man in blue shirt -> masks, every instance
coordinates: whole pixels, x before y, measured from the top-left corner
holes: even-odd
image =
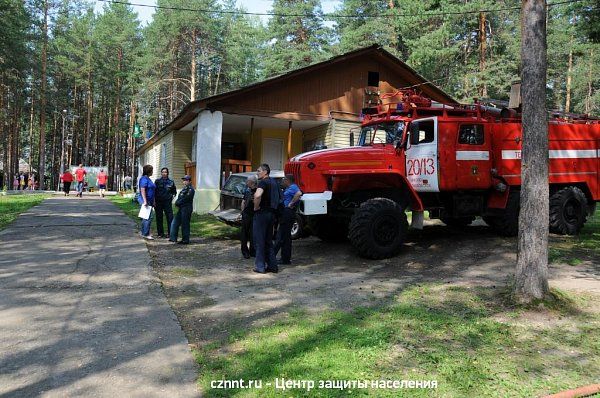
[[[299,188],[295,183],[294,175],[287,174],[282,181],[284,189],[283,196],[283,212],[280,216],[280,225],[277,234],[277,239],[274,248],[276,256],[281,248],[281,260],[279,264],[291,264],[292,241],[291,236],[291,231],[296,215],[296,208],[302,194]]]

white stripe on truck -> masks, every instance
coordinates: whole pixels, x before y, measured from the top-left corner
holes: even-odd
[[[559,150],[549,150],[549,159],[575,159],[596,158],[600,157],[600,150],[593,149],[577,150],[572,150],[563,149]],[[521,159],[521,150],[502,150],[502,160],[515,160]]]

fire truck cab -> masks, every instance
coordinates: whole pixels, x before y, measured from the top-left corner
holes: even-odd
[[[412,90],[404,90],[387,97],[398,101],[379,105],[365,115],[356,146],[340,149],[325,149],[296,155],[286,166],[286,173],[294,174],[304,194],[300,210],[306,216],[313,232],[323,240],[336,240],[348,238],[361,256],[377,259],[393,256],[401,249],[408,230],[406,211],[412,211],[412,227],[423,228],[424,211],[451,226],[467,226],[479,215],[497,232],[506,236],[516,235],[518,230],[522,131],[520,117],[515,110],[493,108],[482,104],[454,106],[435,103]],[[549,123],[550,207],[549,227],[551,232],[563,234],[577,234],[600,199],[599,175],[600,119],[552,117]]]

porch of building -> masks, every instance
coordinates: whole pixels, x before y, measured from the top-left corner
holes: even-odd
[[[274,170],[283,170],[285,163],[294,156],[305,151],[327,147],[326,137],[330,127],[330,121],[324,118],[300,119],[284,119],[274,117],[223,113],[220,149],[219,189],[223,186],[228,177],[233,173],[246,172],[254,170],[262,163],[266,163]],[[193,131],[190,161],[185,164],[185,172],[192,177],[194,186],[198,186],[197,175],[206,170],[197,170],[198,158],[209,154],[198,148],[197,138],[198,124],[201,120],[195,120],[180,130],[189,129]],[[216,125],[213,137],[218,137]]]

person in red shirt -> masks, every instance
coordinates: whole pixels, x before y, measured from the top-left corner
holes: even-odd
[[[107,183],[107,175],[102,168],[100,171],[97,176],[97,185],[102,198],[103,197],[105,196],[106,185]]]
[[[73,176],[69,170],[66,170],[60,177],[63,184],[63,191],[65,196],[69,195],[71,183],[73,182]]]
[[[77,184],[77,196],[82,197],[82,194],[84,186],[85,176],[87,173],[82,164],[79,164],[78,170],[77,168],[75,172],[75,173]]]

